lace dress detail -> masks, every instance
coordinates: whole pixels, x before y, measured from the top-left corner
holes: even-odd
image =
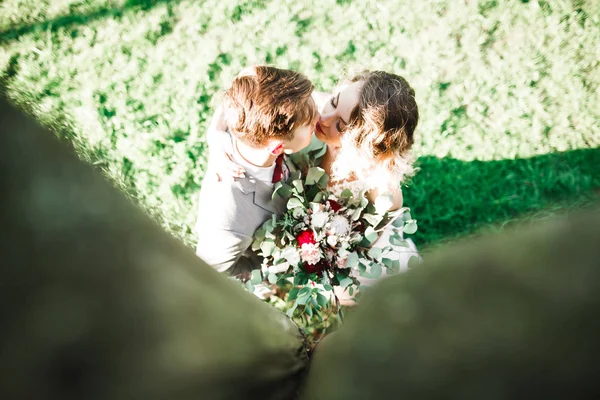
[[[356,180],[357,181],[343,182],[338,182],[328,185],[328,189],[336,196],[339,197],[343,191],[347,189],[351,191],[354,197],[358,197],[361,191],[366,190],[367,186],[363,182]]]

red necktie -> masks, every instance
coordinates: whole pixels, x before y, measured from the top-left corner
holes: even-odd
[[[280,154],[275,161],[275,166],[272,181],[272,183],[276,183],[283,179],[284,175],[283,166],[282,168],[283,162],[283,154]]]

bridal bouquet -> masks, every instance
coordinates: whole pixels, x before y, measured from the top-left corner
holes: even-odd
[[[384,267],[390,272],[397,272],[400,266],[398,261],[385,257],[392,247],[370,247],[378,239],[379,233],[391,220],[391,215],[377,213],[375,207],[366,199],[364,191],[354,195],[350,190],[344,190],[338,197],[327,190],[328,176],[321,168],[312,167],[304,177],[298,172],[293,173],[287,183],[277,183],[273,196],[283,196],[287,201],[287,211],[279,216],[274,215],[256,231],[252,248],[265,259],[261,270],[255,270],[247,286],[250,291],[254,291],[254,286],[263,282],[283,288],[292,286],[286,300],[295,302],[287,312],[290,317],[296,312],[308,320],[315,315],[321,322],[323,312],[330,311],[336,313],[339,308],[339,302],[334,292],[335,287],[353,293],[360,284],[356,277],[358,275],[374,279],[379,277]],[[405,208],[404,214],[394,220],[393,224],[408,233],[416,232],[416,221],[412,220]],[[393,244],[402,244],[400,233],[394,233],[389,241]]]

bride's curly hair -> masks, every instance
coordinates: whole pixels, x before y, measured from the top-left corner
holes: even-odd
[[[334,178],[342,180],[353,176],[362,181],[368,183],[370,187],[390,187],[399,183],[414,173],[413,159],[409,152],[414,142],[413,135],[418,123],[419,115],[414,90],[403,77],[382,71],[365,71],[346,80],[347,83],[362,82],[358,103],[351,113],[349,123],[341,139],[342,146],[332,166]]]

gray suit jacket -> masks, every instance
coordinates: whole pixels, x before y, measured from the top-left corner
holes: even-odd
[[[254,232],[275,213],[282,213],[285,209],[285,202],[278,196],[272,200],[273,188],[246,173],[246,178],[238,179],[234,182],[218,182],[213,178],[216,166],[209,161],[205,179],[201,188],[196,229],[198,236],[197,255],[220,272],[226,272],[231,275],[238,276],[248,275],[253,270],[261,267],[262,259],[251,250]],[[286,164],[290,170],[294,170],[293,165],[286,160]]]

